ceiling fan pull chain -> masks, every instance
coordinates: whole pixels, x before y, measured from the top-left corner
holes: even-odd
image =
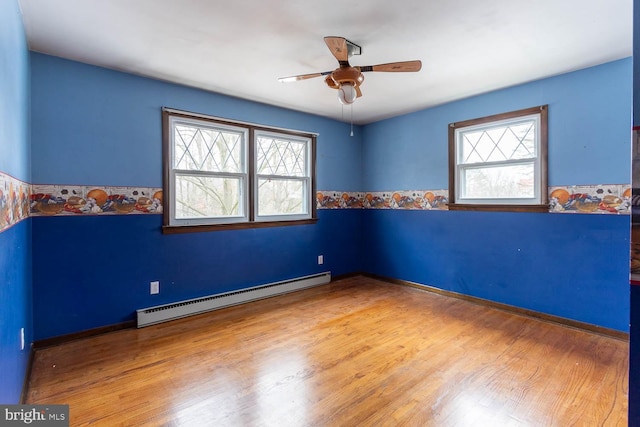
[[[352,137],[354,136],[353,129],[353,104],[350,104],[350,123],[351,127],[350,136]],[[344,106],[343,107],[344,109]]]

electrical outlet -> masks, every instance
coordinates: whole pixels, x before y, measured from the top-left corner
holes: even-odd
[[[150,283],[150,294],[159,294],[160,290],[159,289],[159,281],[153,281],[151,282]]]
[[[324,262],[324,260],[323,255],[318,255],[318,265],[322,265]]]
[[[20,329],[20,347],[21,351],[24,350],[25,346],[25,334],[24,327]]]

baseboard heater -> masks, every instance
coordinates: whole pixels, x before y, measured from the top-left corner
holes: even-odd
[[[331,272],[326,272],[318,274],[300,277],[288,280],[266,284],[234,291],[197,298],[137,310],[137,327],[139,328],[167,321],[252,301],[329,283],[331,279]]]

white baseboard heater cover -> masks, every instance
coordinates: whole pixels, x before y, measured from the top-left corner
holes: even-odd
[[[269,297],[329,283],[331,279],[331,272],[326,272],[318,274],[300,277],[239,290],[176,302],[137,310],[137,324],[138,328],[218,309]]]

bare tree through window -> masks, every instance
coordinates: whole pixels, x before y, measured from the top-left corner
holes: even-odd
[[[212,225],[285,221],[297,221],[315,219],[315,205],[313,201],[313,159],[315,136],[307,133],[274,129],[171,110],[163,109],[163,132],[165,144],[165,175],[168,183],[165,222],[166,226],[189,225]]]
[[[451,124],[449,133],[450,168],[450,209],[467,206],[490,205],[512,205],[531,206],[533,210],[539,209],[546,203],[547,107],[542,106]]]

